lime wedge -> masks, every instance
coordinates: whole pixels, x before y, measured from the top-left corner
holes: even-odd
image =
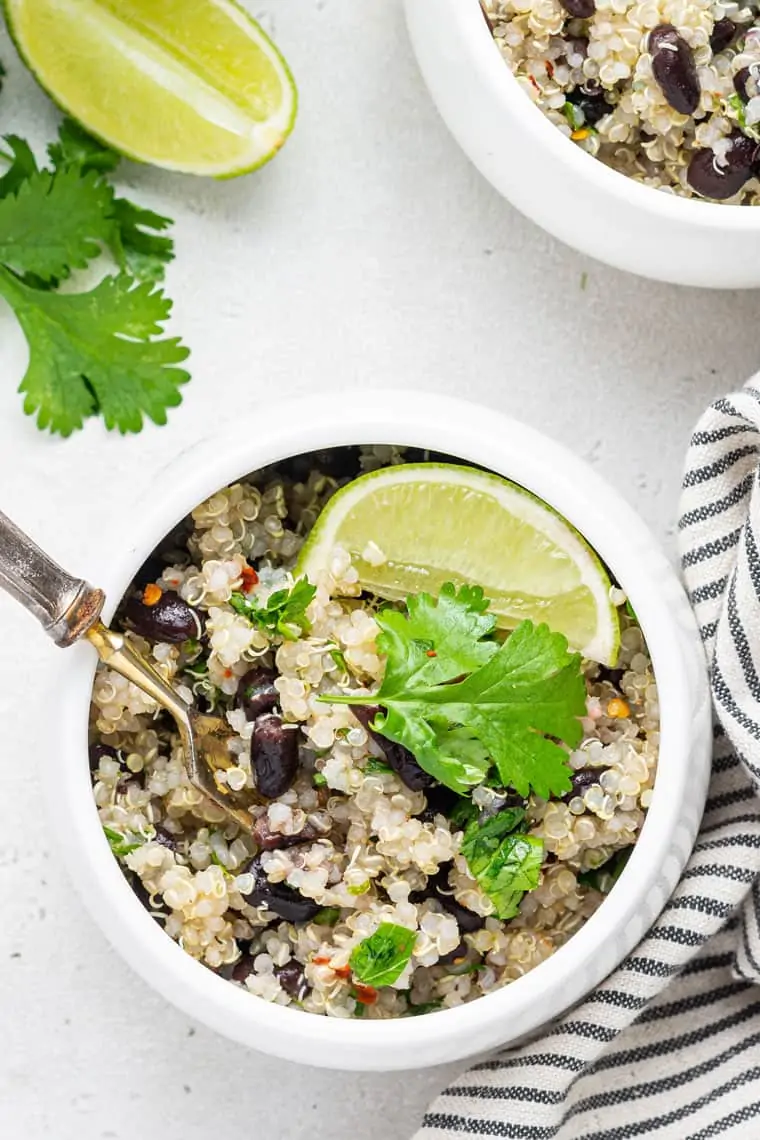
[[[280,149],[293,126],[297,104],[296,88],[284,59],[257,23],[231,0],[4,0],[10,31],[26,63],[54,100],[92,133],[128,157],[174,170],[221,177],[247,172],[267,161]]]
[[[547,623],[552,630],[563,633],[571,645],[589,659],[613,665],[619,650],[619,621],[610,597],[611,582],[598,558],[581,536],[552,509],[522,488],[498,476],[462,466],[429,463],[394,466],[361,477],[341,489],[326,505],[301,553],[297,571],[315,582],[337,546],[349,551],[363,587],[381,597],[396,600],[424,590],[437,594],[445,582],[480,585],[489,598],[501,628],[512,628],[525,619]]]

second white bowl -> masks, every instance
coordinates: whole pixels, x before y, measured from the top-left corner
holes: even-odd
[[[464,151],[494,187],[537,224],[573,247],[618,268],[671,283],[718,288],[744,288],[760,286],[760,208],[718,204],[675,196],[643,185],[610,168],[570,142],[523,93],[494,41],[477,0],[405,0],[408,26],[421,71],[441,115]]]

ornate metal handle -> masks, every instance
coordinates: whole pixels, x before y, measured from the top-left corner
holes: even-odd
[[[0,585],[17,600],[37,619],[48,634],[59,646],[66,647],[79,640],[97,622],[105,600],[104,593],[83,580],[72,577],[50,558],[0,510]]]

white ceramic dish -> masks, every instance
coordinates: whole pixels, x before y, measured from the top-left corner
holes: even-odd
[[[144,979],[183,1010],[235,1041],[295,1061],[334,1068],[380,1070],[411,1068],[456,1060],[518,1039],[577,1002],[628,953],[655,919],[673,888],[693,844],[706,793],[711,745],[709,702],[701,644],[686,598],[667,560],[635,513],[587,466],[541,434],[488,409],[428,395],[387,392],[382,397],[332,394],[267,411],[265,432],[257,434],[255,421],[242,419],[170,463],[131,516],[119,519],[119,538],[100,545],[78,568],[107,589],[107,618],[149,552],[182,517],[212,492],[261,466],[296,453],[347,443],[392,443],[430,447],[500,471],[548,501],[581,530],[629,593],[651,650],[662,706],[661,757],[654,795],[640,841],[617,887],[590,921],[550,959],[511,986],[458,1008],[410,1019],[370,1022],[324,1018],[264,1002],[216,976],[186,955],[150,917],[128,885],[104,838],[93,801],[87,759],[87,719],[95,663],[93,650],[83,644],[61,655],[54,748],[46,749],[50,769],[44,774],[64,853],[77,887],[106,936]]]
[[[421,71],[438,109],[460,146],[487,179],[522,212],[546,230],[577,249],[621,269],[673,283],[718,288],[743,288],[760,286],[760,209],[685,199],[641,185],[611,169],[570,142],[521,91],[492,37],[477,0],[405,0],[408,26]]]

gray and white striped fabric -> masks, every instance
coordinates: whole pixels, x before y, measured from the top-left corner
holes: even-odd
[[[679,533],[684,579],[698,619],[709,663],[716,716],[713,774],[706,811],[696,847],[676,892],[651,932],[622,965],[583,1004],[560,1019],[539,1039],[475,1066],[446,1089],[432,1105],[415,1140],[452,1140],[460,1136],[522,1140],[708,1140],[713,1137],[760,1139],[760,987],[760,906],[760,486],[760,375],[739,392],[710,406],[692,439],[684,478]]]

